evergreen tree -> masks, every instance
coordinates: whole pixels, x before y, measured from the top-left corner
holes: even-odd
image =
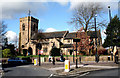
[[[118,17],[117,18],[117,14],[111,21],[108,25],[108,26],[105,33],[106,34],[106,38],[105,41],[103,45],[103,47],[107,47],[111,46],[120,45],[120,42],[119,41],[115,41],[116,38],[120,37],[120,21]]]

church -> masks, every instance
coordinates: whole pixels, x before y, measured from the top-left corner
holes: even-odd
[[[19,40],[19,51],[21,54],[30,55],[38,55],[38,50],[36,45],[39,43],[42,45],[42,49],[41,50],[43,55],[49,55],[52,48],[54,46],[58,48],[60,48],[62,54],[66,55],[70,55],[71,54],[70,51],[74,51],[71,53],[73,54],[73,52],[75,52],[75,48],[74,44],[73,39],[76,38],[76,34],[77,32],[62,31],[50,32],[44,32],[42,33],[44,37],[40,42],[34,37],[39,34],[38,31],[38,27],[39,19],[37,19],[31,16],[27,16],[27,17],[20,18],[20,25]],[[88,39],[87,38],[87,43],[90,43],[92,39],[93,43],[93,47],[89,47],[85,50],[88,54],[90,50],[91,51],[92,48],[95,48],[95,34],[94,36],[95,32],[94,31],[90,31],[86,33],[84,32],[77,33],[79,34],[82,33],[84,37],[84,34],[86,34]],[[100,46],[102,45],[102,40],[100,31],[101,30],[97,31],[97,45]],[[86,39],[81,37],[80,36],[81,40],[82,40]],[[83,48],[80,48],[84,50],[84,46]],[[84,45],[83,41],[82,42]]]

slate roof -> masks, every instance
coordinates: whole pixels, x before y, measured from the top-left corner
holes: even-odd
[[[88,30],[87,35],[91,37],[89,38],[95,38],[95,31],[89,31]],[[99,31],[97,31],[97,37],[101,37],[101,35]]]
[[[67,31],[60,31],[58,32],[49,32],[43,33],[45,39],[46,38],[63,38],[63,37],[66,32]]]
[[[76,37],[76,32],[72,33],[68,33],[65,38],[66,39],[72,39]]]
[[[50,39],[50,38],[63,38],[63,37],[66,32],[66,31],[59,31],[59,32],[45,32],[45,33],[42,33],[44,39]],[[76,32],[69,33],[64,37],[65,39],[72,39],[76,37]],[[95,31],[89,31],[87,33],[88,36],[90,36],[90,38],[95,38]],[[97,37],[99,37],[100,39],[101,35],[99,31],[97,31]],[[35,39],[35,36],[37,36],[37,34],[36,34],[32,37],[32,39]],[[67,31],[67,32],[69,32]]]
[[[68,33],[65,38],[66,39],[72,39],[76,37],[76,32],[72,32],[74,33]],[[89,31],[88,30],[87,35],[91,37],[89,38],[95,38],[95,31]],[[101,37],[101,33],[100,35],[99,31],[97,31],[97,37]]]

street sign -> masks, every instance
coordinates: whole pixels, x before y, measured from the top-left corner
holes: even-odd
[[[41,54],[43,54],[43,50],[38,50],[38,55]]]
[[[40,50],[41,54],[43,54],[43,50]]]

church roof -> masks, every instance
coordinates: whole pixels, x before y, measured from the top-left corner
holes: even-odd
[[[46,38],[63,38],[63,37],[66,32],[67,31],[59,31],[57,32],[49,32],[43,33],[45,39]]]
[[[43,37],[42,35],[43,39],[57,38],[63,38],[63,37],[66,39],[72,39],[76,37],[76,32],[69,33],[64,37],[64,36],[66,32],[66,31],[60,31],[56,32],[46,32],[42,33]],[[89,38],[95,38],[95,31],[89,31],[88,30],[87,35],[91,37]],[[32,37],[32,39],[36,39],[36,36],[37,38],[39,34],[34,34]],[[97,31],[97,37],[101,38],[99,37],[101,37],[100,31]],[[69,31],[67,31],[67,32],[68,32]]]
[[[56,32],[46,32],[42,33],[43,37],[42,35],[43,39],[58,38],[63,38],[63,37],[66,32],[66,31],[60,31]],[[36,36],[37,38],[39,34],[34,34],[32,37],[32,39],[36,39]],[[69,31],[67,31],[67,32],[68,32]]]

